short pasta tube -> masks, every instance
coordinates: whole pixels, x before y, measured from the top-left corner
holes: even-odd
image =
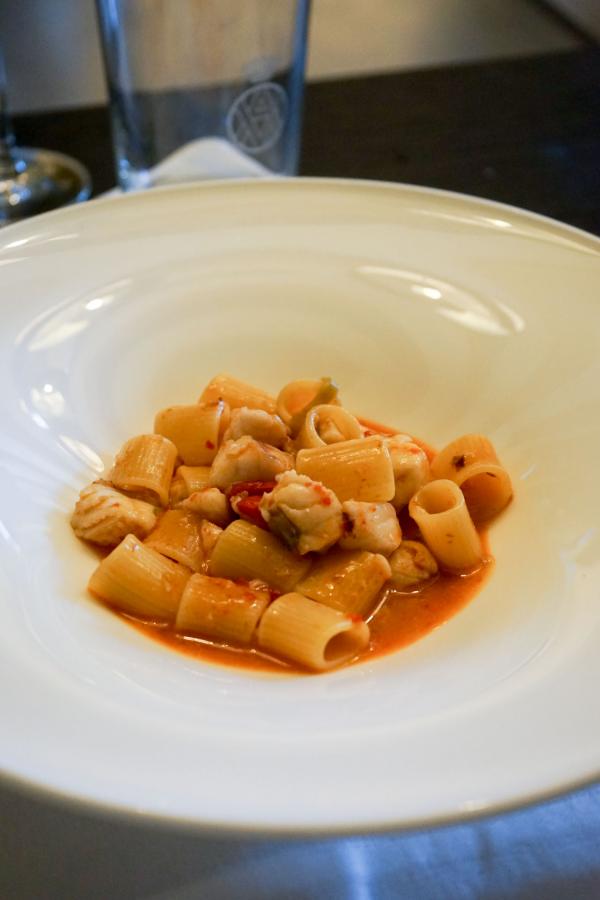
[[[278,590],[285,592],[292,590],[296,584],[307,572],[311,564],[309,560],[300,557],[285,548],[276,537],[263,529],[246,521],[240,519],[233,522],[221,533],[213,550],[209,566],[209,574],[215,577],[249,580],[260,579]]]
[[[324,484],[334,492],[340,501],[355,500],[377,503],[390,501],[395,495],[395,482],[391,458],[382,436],[375,435],[370,437],[341,442],[321,447],[299,450],[296,459],[296,471]]]
[[[358,617],[353,617],[314,601],[298,593],[287,593],[274,601],[262,616],[257,633],[259,646],[265,651],[291,660],[315,671],[323,671],[337,667],[349,661],[367,647],[371,635],[367,624]]]
[[[204,558],[203,572],[206,572],[215,546],[219,537],[222,533],[223,529],[207,520],[202,520],[201,529],[201,536]]]
[[[209,487],[210,471],[210,466],[192,466],[180,465],[177,469],[170,485],[170,500],[171,504],[176,504],[187,498],[194,492]]]
[[[290,429],[294,435],[298,433],[306,415],[313,407],[324,404],[339,405],[338,388],[330,378],[325,377],[318,380],[304,379],[294,381],[285,385],[278,394],[276,402],[276,410],[278,415]]]
[[[202,519],[193,512],[181,509],[170,509],[163,513],[157,525],[143,543],[147,546],[197,572],[201,571],[204,561],[204,552],[202,538]]]
[[[141,497],[164,507],[168,504],[171,479],[177,455],[177,449],[173,442],[160,434],[144,434],[132,438],[125,443],[117,455],[112,469],[108,477],[114,486],[125,491],[134,492]]]
[[[432,481],[420,488],[409,503],[409,513],[418,526],[425,543],[435,558],[443,567],[455,571],[473,570],[481,563],[483,556],[481,542],[468,510],[464,497],[459,487],[451,480],[443,479]]]
[[[202,635],[220,641],[246,645],[250,644],[261,616],[270,602],[270,596],[268,590],[258,590],[246,585],[237,584],[231,580],[195,574],[188,581],[183,593],[175,621],[175,627],[178,631]]]
[[[154,423],[154,431],[172,441],[177,448],[178,455],[186,466],[202,466],[209,465],[215,457],[223,434],[229,423],[230,413],[229,406],[221,400],[213,403],[176,406],[167,407],[157,413]]]
[[[317,560],[308,575],[297,584],[296,590],[309,598],[350,615],[365,616],[370,612],[381,589],[391,575],[390,565],[384,556],[366,551],[352,551],[336,550]]]
[[[212,403],[221,400],[228,404],[231,409],[246,407],[253,409],[262,409],[271,414],[275,413],[275,398],[261,389],[223,373],[214,377],[205,387],[199,399],[199,403]]]
[[[437,454],[431,464],[432,476],[437,479],[451,479],[462,489],[470,514],[476,522],[490,519],[499,513],[509,502],[513,493],[510,476],[499,460],[492,444],[485,436],[477,434],[469,434],[454,440]]]
[[[122,611],[142,619],[174,621],[184,588],[191,574],[189,569],[163,556],[155,550],[140,543],[134,535],[128,535],[99,565],[90,578],[88,585],[90,592]]]
[[[342,407],[329,404],[323,404],[314,407],[307,412],[295,443],[298,449],[319,447],[352,439],[363,439],[363,432],[361,426],[357,419]]]

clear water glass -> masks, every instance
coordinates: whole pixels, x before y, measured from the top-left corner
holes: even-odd
[[[96,0],[109,93],[118,183],[125,190],[145,188],[168,181],[186,181],[211,174],[215,177],[269,173],[293,175],[298,169],[309,0],[123,0]]]

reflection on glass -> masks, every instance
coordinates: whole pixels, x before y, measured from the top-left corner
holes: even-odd
[[[7,107],[6,75],[2,53],[0,48],[0,226],[16,222],[30,216],[68,204],[87,199],[90,195],[91,185],[89,174],[79,162],[62,154],[46,150],[16,147]]]

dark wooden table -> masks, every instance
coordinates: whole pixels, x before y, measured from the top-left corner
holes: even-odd
[[[464,65],[308,84],[306,96],[305,122],[300,174],[389,180],[437,187],[473,194],[521,206],[600,234],[600,48],[587,48],[579,51],[492,63]],[[108,114],[104,106],[16,117],[17,138],[24,144],[43,146],[75,155],[89,167],[97,194],[115,185]]]

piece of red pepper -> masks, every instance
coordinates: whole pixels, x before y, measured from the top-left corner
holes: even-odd
[[[259,508],[261,497],[257,495],[251,496],[235,496],[232,505],[238,516],[268,531],[268,525],[263,518]]]
[[[261,496],[265,493],[272,491],[276,486],[276,481],[246,481],[244,482],[238,482],[234,483],[227,489],[226,494],[228,498],[244,493],[253,496]]]

